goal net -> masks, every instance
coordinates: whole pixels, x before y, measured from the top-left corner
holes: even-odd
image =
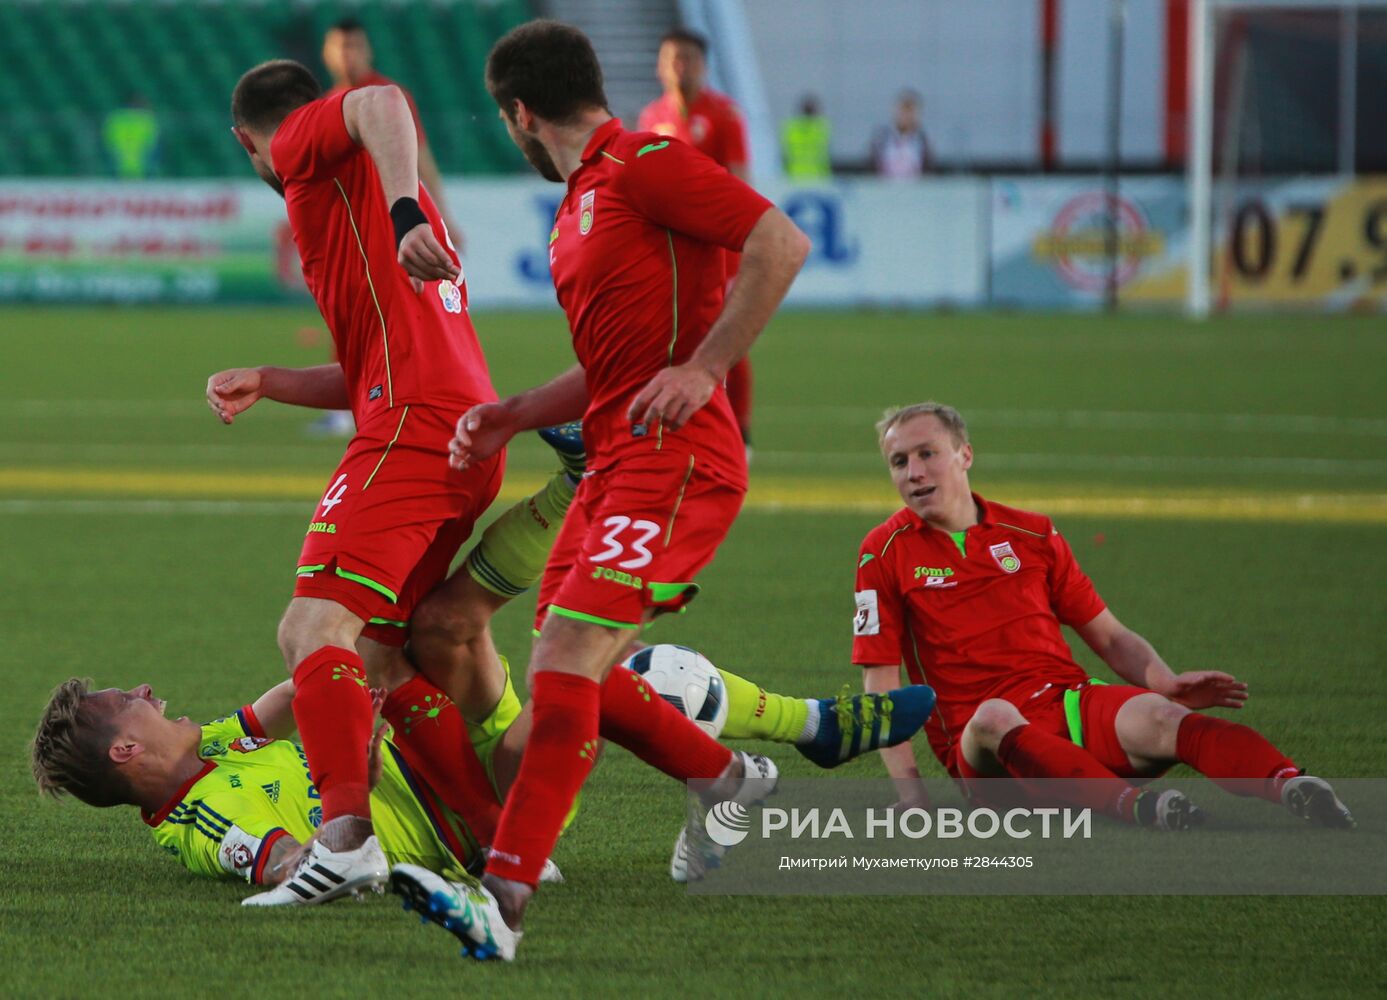
[[[1231,308],[1382,309],[1387,306],[1387,130],[1381,126],[1381,95],[1387,85],[1387,0],[1324,2],[1317,0],[1193,0],[1190,23],[1190,136],[1187,178],[1190,215],[1186,304],[1193,316]]]

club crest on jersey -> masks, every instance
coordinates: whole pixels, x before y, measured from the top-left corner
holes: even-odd
[[[446,312],[456,314],[462,311],[462,295],[456,284],[447,280],[440,280],[438,287],[438,293]]]
[[[230,749],[241,753],[246,753],[253,752],[271,743],[272,739],[247,736],[232,741],[230,745]]]
[[[989,550],[992,556],[1002,570],[1007,573],[1016,573],[1021,567],[1021,562],[1014,552],[1009,541],[989,546]]]
[[[595,190],[591,190],[581,195],[579,229],[580,235],[587,235],[593,227],[595,210]]]
[[[253,856],[249,848],[243,843],[226,844],[223,850],[225,857],[223,864],[224,868],[231,871],[240,871],[249,867],[253,861]]]

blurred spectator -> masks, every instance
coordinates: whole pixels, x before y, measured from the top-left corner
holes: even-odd
[[[157,174],[160,133],[158,118],[142,95],[132,95],[123,106],[112,111],[106,116],[103,126],[103,140],[107,154],[117,176],[123,179],[141,179]]]
[[[823,115],[816,95],[806,93],[801,100],[799,114],[786,119],[781,128],[781,146],[785,172],[791,180],[814,181],[826,179],[832,174],[829,155],[831,128],[828,119]]]
[[[696,147],[744,181],[749,179],[746,130],[740,111],[731,98],[706,86],[708,42],[701,34],[678,27],[666,33],[661,42],[658,54],[656,72],[664,91],[662,96],[649,104],[640,114],[638,129],[678,138]]]
[[[920,122],[921,99],[919,94],[911,90],[905,90],[898,96],[892,124],[879,129],[874,136],[872,144],[872,160],[877,173],[883,177],[905,179],[917,177],[932,166],[933,159],[929,144]]]
[[[733,99],[706,86],[708,42],[702,35],[687,29],[675,28],[664,34],[658,51],[656,73],[665,93],[642,110],[637,128],[680,139],[700,150],[741,180],[749,181],[746,128],[740,112]],[[752,377],[749,357],[743,357],[727,374],[726,385],[729,398],[750,457]],[[729,283],[737,272],[740,255],[725,251],[725,268]]]

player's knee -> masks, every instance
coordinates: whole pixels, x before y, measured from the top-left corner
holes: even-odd
[[[1017,708],[1009,702],[999,699],[991,699],[981,703],[974,713],[967,725],[967,730],[978,743],[989,748],[995,748],[1006,734],[1017,726],[1025,724],[1026,720]]]
[[[334,602],[314,599],[295,598],[290,603],[279,623],[277,634],[278,644],[290,673],[306,657],[324,646],[337,646],[348,649],[353,649],[363,624],[355,615]]]
[[[1162,697],[1151,699],[1147,711],[1149,723],[1157,731],[1173,740],[1176,735],[1183,720],[1190,714],[1190,709]]]

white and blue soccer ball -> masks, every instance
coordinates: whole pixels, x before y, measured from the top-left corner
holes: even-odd
[[[680,645],[662,644],[644,648],[627,659],[623,665],[642,676],[652,689],[711,736],[717,738],[725,726],[728,714],[727,690],[723,679],[717,668],[706,658],[695,650]]]

